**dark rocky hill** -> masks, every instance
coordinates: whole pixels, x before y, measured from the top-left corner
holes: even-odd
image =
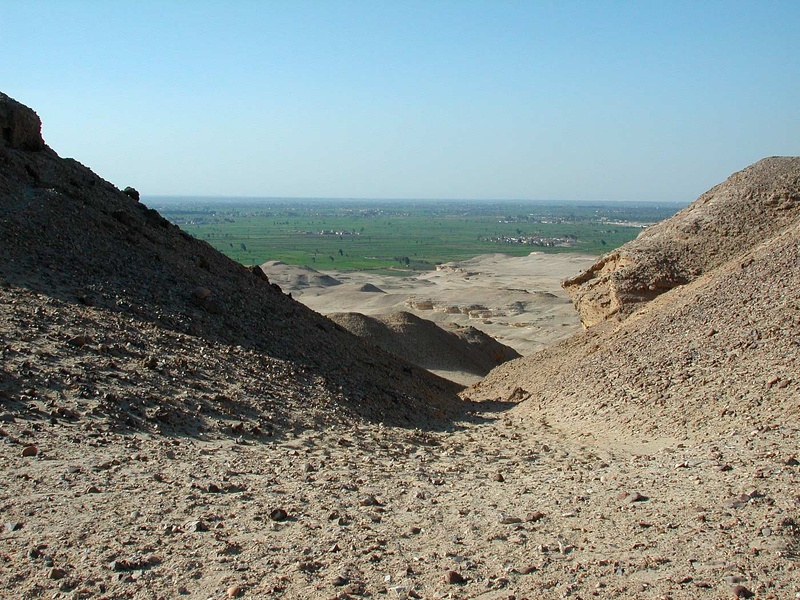
[[[149,419],[148,408],[176,426],[190,415],[231,413],[225,401],[247,405],[251,416],[281,412],[288,421],[304,422],[314,410],[342,420],[348,415],[418,425],[458,410],[457,387],[397,358],[371,348],[350,333],[283,294],[258,268],[248,270],[177,228],[139,202],[135,190],[122,191],[74,160],[61,158],[42,141],[37,114],[6,96],[0,96],[0,248],[0,296],[6,341],[0,392],[7,398],[19,400],[27,389],[34,389],[41,405],[60,395],[59,403],[73,410],[83,394],[100,403],[106,382],[113,383],[115,374],[106,363],[144,365],[141,376],[143,400],[130,395],[120,408],[84,406],[106,413],[122,410],[127,420]],[[56,382],[66,361],[85,365],[79,371],[88,373],[92,362],[103,375],[83,387]],[[236,373],[255,379],[274,370],[284,375],[271,378],[269,393],[257,389],[268,384],[269,376],[248,393],[236,392]],[[209,391],[187,402],[167,401],[185,395],[198,378]],[[158,392],[143,392],[154,371],[172,376],[157,382]],[[231,382],[211,392],[210,382]],[[14,332],[27,341],[12,342]],[[221,358],[236,355],[235,365]],[[217,394],[229,398],[216,403]]]

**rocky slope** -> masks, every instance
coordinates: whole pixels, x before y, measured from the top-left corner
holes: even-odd
[[[636,434],[682,436],[690,433],[706,436],[743,429],[766,429],[798,423],[800,393],[800,291],[797,267],[800,263],[800,221],[693,282],[664,294],[621,323],[605,322],[539,354],[501,366],[467,394],[472,398],[503,397],[513,393],[528,400],[517,409],[548,420]]]
[[[473,327],[463,327],[445,324],[446,329],[405,311],[401,311],[386,316],[372,317],[356,313],[333,313],[326,316],[354,334],[385,350],[410,362],[460,383],[464,376],[484,376],[493,368],[502,363],[521,356],[514,350]]]
[[[234,347],[263,356],[264,361],[283,361],[294,370],[314,372],[313,380],[284,382],[298,393],[323,398],[331,411],[342,410],[385,421],[404,421],[421,416],[434,417],[458,409],[455,386],[385,354],[366,347],[363,342],[280,292],[259,270],[249,270],[188,235],[75,161],[62,159],[41,143],[42,150],[31,151],[30,129],[35,113],[5,98],[2,103],[3,127],[11,141],[0,148],[0,229],[4,258],[0,270],[4,296],[25,296],[24,309],[36,304],[58,303],[60,315],[79,321],[90,308],[97,319],[117,322],[122,331],[157,329],[176,336],[187,336],[213,348]],[[90,335],[75,326],[68,335],[92,341],[79,346],[80,352],[102,353],[125,335]],[[6,394],[15,398],[27,384],[7,369],[3,377]],[[164,351],[144,344],[132,357],[143,353],[158,364]]]
[[[797,220],[800,213],[800,159],[793,157],[773,157],[762,160],[735,174],[703,195],[672,218],[645,230],[637,239],[602,257],[585,272],[565,280],[564,287],[572,297],[584,325],[588,327],[610,317],[624,319],[642,304],[677,286],[685,284],[766,240]]]

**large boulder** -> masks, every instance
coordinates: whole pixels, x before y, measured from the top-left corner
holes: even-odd
[[[0,145],[27,151],[37,151],[45,148],[45,144],[41,134],[41,121],[36,112],[6,95],[0,92]]]
[[[800,157],[773,157],[764,159],[733,175],[701,196],[693,203],[672,217],[642,232],[638,238],[603,256],[586,271],[564,281],[563,286],[573,300],[585,328],[607,319],[623,320],[644,303],[677,286],[691,282],[701,275],[781,231],[795,220],[800,212]]]

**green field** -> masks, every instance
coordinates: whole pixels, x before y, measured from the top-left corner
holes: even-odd
[[[496,252],[512,255],[526,255],[533,251],[601,254],[635,238],[643,227],[668,217],[682,207],[678,204],[603,202],[531,202],[425,201],[193,198],[161,197],[144,200],[146,204],[192,235],[207,242],[228,256],[245,265],[260,264],[272,260],[330,270],[374,270],[397,272],[434,269],[436,264]]]

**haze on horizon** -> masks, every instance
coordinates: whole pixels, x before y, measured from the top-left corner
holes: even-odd
[[[690,201],[728,175],[767,155],[800,155],[800,55],[792,45],[800,26],[800,3],[793,0],[644,3],[625,2],[401,1],[280,2],[29,0],[0,0],[4,21],[1,90],[39,112],[46,142],[63,156],[75,158],[118,186],[133,185],[145,195],[341,198],[520,199]]]

